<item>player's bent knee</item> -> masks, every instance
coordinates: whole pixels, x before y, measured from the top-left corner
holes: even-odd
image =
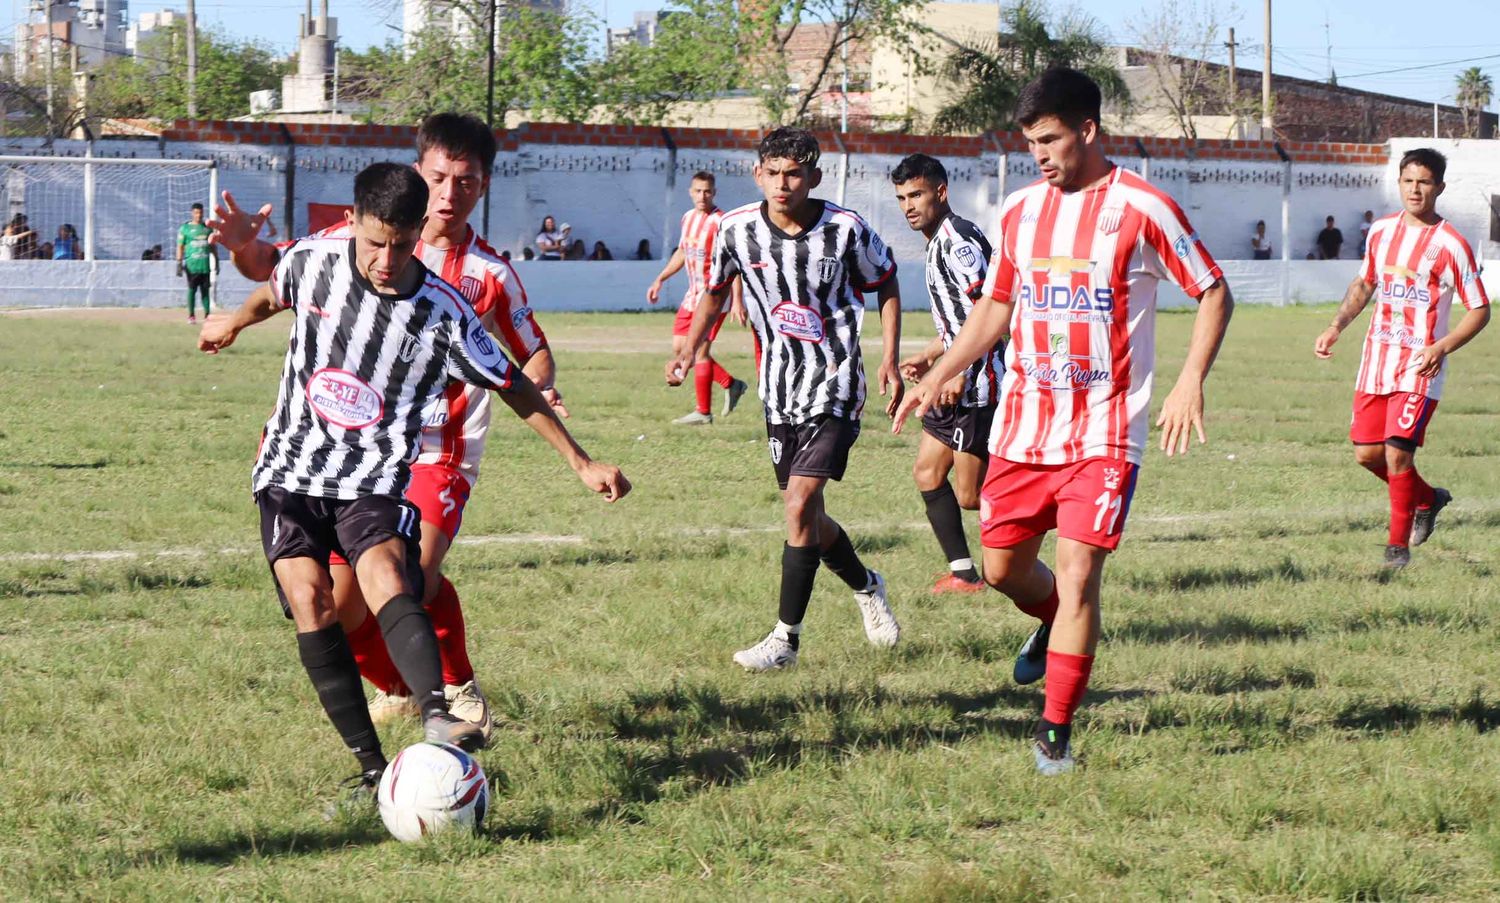
[[[961,486],[955,486],[955,495],[959,506],[963,510],[974,511],[978,510],[980,506],[980,494],[977,488],[969,488]]]

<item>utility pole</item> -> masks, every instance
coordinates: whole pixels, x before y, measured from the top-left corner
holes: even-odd
[[[1262,78],[1262,140],[1273,138],[1272,91],[1272,0],[1264,0],[1264,58]]]
[[[494,132],[494,93],[497,29],[497,0],[489,0],[487,23],[488,34],[487,49],[487,83],[486,106],[486,125]],[[490,195],[486,191],[482,217],[482,232],[488,237],[490,228]],[[608,41],[607,20],[606,21],[606,41]]]
[[[1225,45],[1228,50],[1228,97],[1230,114],[1234,117],[1235,137],[1240,138],[1244,137],[1241,118],[1237,107],[1236,40],[1234,27],[1229,27],[1228,32],[1228,40]]]
[[[197,46],[195,0],[186,0],[186,34],[187,74],[186,93],[187,113],[189,118],[197,118],[196,85],[197,63]]]
[[[55,126],[54,77],[54,33],[53,4],[52,0],[43,0],[45,7],[46,51],[46,103],[48,126],[48,138],[52,137]]]

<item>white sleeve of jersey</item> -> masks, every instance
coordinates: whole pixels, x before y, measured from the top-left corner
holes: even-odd
[[[957,237],[950,243],[946,254],[949,267],[961,280],[960,289],[973,298],[985,282],[987,263],[984,253],[978,244],[961,237]]]
[[[481,387],[501,391],[509,389],[512,383],[514,366],[487,331],[478,317],[461,311],[458,316],[448,320],[450,333],[448,373],[451,378]]]
[[[895,268],[895,263],[889,248],[875,231],[862,221],[856,231],[854,239],[857,244],[856,253],[853,255],[857,272],[856,287],[865,292],[873,291],[891,276]]]

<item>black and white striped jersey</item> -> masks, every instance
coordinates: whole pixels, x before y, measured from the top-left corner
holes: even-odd
[[[420,268],[422,277],[413,293],[381,296],[356,269],[353,238],[313,238],[298,241],[283,253],[269,283],[277,301],[295,315],[276,408],[268,422],[252,478],[254,492],[273,486],[309,496],[351,499],[369,495],[401,495],[408,481],[410,463],[417,457],[424,413],[454,379],[498,391],[510,388],[514,371],[511,363],[460,294],[414,259],[407,265]]]
[[[789,235],[769,222],[764,203],[743,206],[724,215],[715,249],[709,283],[714,292],[725,288],[736,275],[742,278],[747,314],[761,348],[759,391],[769,422],[799,424],[821,416],[859,419],[865,398],[865,380],[859,343],[867,294],[893,278],[897,267],[886,245],[858,214],[826,201],[813,201],[823,206],[818,222],[799,235]]]
[[[945,350],[951,347],[982,290],[992,249],[984,234],[975,224],[950,212],[927,245],[926,278],[934,323]],[[997,403],[1000,378],[1004,371],[1004,346],[1003,341],[973,363],[965,373],[965,390],[959,405],[966,407],[986,407]]]

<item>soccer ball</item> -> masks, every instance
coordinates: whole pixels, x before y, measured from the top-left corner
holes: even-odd
[[[482,824],[488,807],[489,793],[485,775],[477,760],[456,746],[439,743],[421,742],[405,748],[386,768],[380,782],[377,795],[379,812],[387,829],[399,841],[412,842],[456,826],[464,826],[477,832]]]

